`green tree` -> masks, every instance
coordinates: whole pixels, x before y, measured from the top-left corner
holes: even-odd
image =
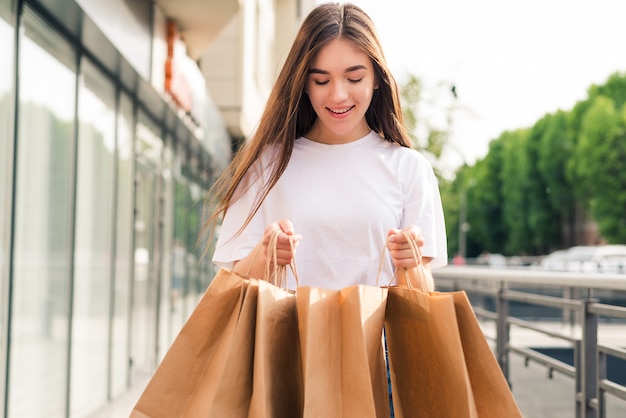
[[[409,75],[408,80],[401,85],[400,90],[404,121],[414,147],[427,155],[438,178],[442,180],[442,169],[438,164],[449,142],[451,125],[453,119],[452,108],[443,109],[434,102],[426,103],[423,96],[424,88],[422,81],[414,75]],[[439,89],[436,96],[442,96],[444,91]],[[424,113],[423,110],[430,110]]]
[[[467,216],[470,229],[468,235],[468,255],[473,257],[477,256],[485,250],[495,253],[501,253],[505,239],[506,229],[502,220],[502,205],[500,172],[502,163],[501,158],[502,141],[495,140],[490,142],[487,156],[476,163],[472,168],[470,180],[466,182],[467,196]]]
[[[569,124],[570,114],[563,111],[557,111],[556,113],[546,116],[546,126],[541,139],[541,145],[538,150],[537,161],[538,170],[546,186],[547,197],[556,220],[553,226],[558,228],[559,240],[552,243],[554,248],[569,247],[576,244],[575,237],[572,233],[574,229],[573,223],[575,219],[576,201],[572,192],[573,186],[567,175],[567,163],[571,158],[574,145]]]
[[[583,118],[578,142],[574,157],[577,177],[580,181],[580,187],[583,192],[583,196],[587,198],[586,203],[598,225],[600,234],[609,242],[626,242],[626,170],[624,166],[626,159],[626,107],[616,108],[614,99],[603,96],[598,96],[593,99],[589,108]]]
[[[589,90],[589,100],[592,101],[598,96],[604,96],[613,99],[615,108],[618,109],[622,108],[626,102],[626,73],[621,73],[617,72],[609,76],[609,77],[603,85],[592,85]]]
[[[587,99],[577,102],[570,111],[559,111],[543,116],[531,128],[505,132],[491,142],[488,154],[472,166],[465,165],[458,171],[454,180],[446,184],[442,192],[450,202],[444,204],[449,232],[449,248],[458,248],[459,224],[463,198],[465,195],[467,221],[471,228],[467,235],[467,255],[474,255],[484,250],[510,255],[523,253],[536,254],[589,242],[589,227],[597,227],[601,238],[611,243],[626,243],[626,133],[626,74],[615,73],[602,85],[594,85],[589,88]]]
[[[545,143],[546,134],[550,131],[554,116],[548,114],[542,118],[530,129],[528,139],[526,143],[527,162],[525,175],[527,192],[528,226],[531,232],[530,238],[531,248],[526,249],[533,254],[545,254],[555,247],[558,247],[560,239],[559,226],[559,212],[553,206],[549,196],[549,187],[541,173],[541,168],[539,163]]]
[[[464,169],[462,166],[457,172],[456,178],[452,181],[441,180],[439,185],[442,201],[442,205],[444,210],[448,250],[448,254],[451,256],[459,252],[459,236],[460,194],[459,187],[461,175]],[[464,166],[465,170],[469,166]]]
[[[503,204],[503,220],[508,231],[507,240],[504,246],[504,254],[516,254],[527,251],[532,247],[530,238],[532,233],[528,223],[528,163],[528,154],[526,150],[529,135],[528,130],[505,131],[499,138],[503,143],[503,153],[501,177]]]

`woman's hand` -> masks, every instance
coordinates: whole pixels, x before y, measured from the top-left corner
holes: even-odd
[[[269,245],[272,235],[278,232],[276,243],[276,257],[278,265],[287,265],[291,263],[295,255],[296,248],[302,236],[296,234],[292,222],[286,218],[268,225],[264,231],[264,236],[262,241],[264,257],[266,261],[270,251]]]
[[[234,263],[233,271],[246,276],[258,278],[264,278],[266,273],[265,268],[270,254],[269,247],[271,238],[273,234],[278,233],[276,244],[276,259],[277,265],[289,265],[293,260],[299,242],[302,236],[295,234],[293,225],[291,221],[286,219],[272,223],[265,228],[263,237],[247,256]]]
[[[417,288],[427,291],[434,291],[434,281],[430,269],[431,257],[420,257],[421,251],[424,241],[419,227],[412,225],[401,230],[397,229],[393,229],[388,232],[388,248],[392,258],[393,263],[400,273],[404,269],[408,275],[400,274],[396,274],[397,285],[408,285],[407,280],[410,280],[411,287]],[[409,235],[419,249],[418,254],[415,254],[405,234]]]
[[[401,230],[397,229],[393,229],[388,232],[388,248],[394,264],[397,268],[415,268],[420,262],[418,254],[414,254],[410,244],[404,234],[409,235],[417,245],[420,251],[424,244],[420,228],[416,226],[409,226]]]

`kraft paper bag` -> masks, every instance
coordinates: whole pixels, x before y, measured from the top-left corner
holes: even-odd
[[[286,266],[278,266],[276,262],[276,233],[271,238],[264,280],[242,277],[226,269],[220,270],[170,348],[131,413],[131,418],[193,418],[198,417],[263,418],[302,417],[303,403],[303,384],[295,293],[282,288],[286,283]]]
[[[430,292],[398,286],[389,288],[385,325],[388,345],[393,399],[395,415],[399,417],[422,417],[513,418],[522,416],[510,389],[479,325],[465,292]]]
[[[276,244],[280,230],[275,230],[270,237],[263,281],[258,281],[258,290],[256,320],[254,334],[254,349],[252,391],[249,412],[249,418],[260,418],[301,417],[303,406],[302,373],[298,331],[298,324],[295,292],[287,290],[287,266],[277,264]],[[288,266],[293,272],[297,283],[298,278],[294,262]]]
[[[385,320],[394,411],[398,417],[459,418],[513,418],[521,416],[509,387],[481,329],[465,292],[427,292],[426,270],[421,262],[422,258],[419,247],[409,234],[405,234],[417,263],[418,283],[412,283],[405,269],[397,271],[406,275],[406,285],[389,287]]]
[[[250,418],[283,418],[301,417],[303,413],[303,395],[302,372],[295,293],[287,290],[265,281],[259,281],[255,331],[254,336],[255,340],[252,393],[249,414]]]
[[[474,418],[478,417],[473,395],[471,383],[467,370],[461,340],[457,326],[454,302],[452,296],[425,292],[398,286],[389,288],[385,325],[388,348],[394,410],[396,417],[435,418]]]
[[[501,369],[481,329],[466,293],[463,291],[449,292],[453,298],[457,320],[457,324],[461,339],[466,364],[472,387],[476,407],[479,418],[523,417]]]
[[[216,275],[191,315],[184,325],[141,395],[131,413],[131,418],[170,418],[206,416],[218,388],[216,376],[223,376],[228,366],[227,361],[237,327],[240,321],[240,316],[249,281],[226,269],[221,269]]]
[[[340,290],[331,290],[312,287],[298,287],[296,300],[302,358],[304,393],[304,417],[357,417],[361,418],[388,417],[390,413],[384,354],[382,342],[382,332],[387,294],[386,289],[372,286],[356,285]]]
[[[228,348],[222,358],[223,363],[220,368],[215,368],[207,371],[202,377],[196,389],[197,396],[191,399],[186,410],[186,417],[214,417],[247,418],[252,392],[253,364],[254,360],[256,316],[259,286],[258,280],[249,279],[237,322]]]

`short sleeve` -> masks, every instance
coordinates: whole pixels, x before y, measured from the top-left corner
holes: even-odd
[[[404,178],[404,187],[405,193],[403,207],[402,227],[417,225],[421,230],[424,241],[423,256],[432,257],[431,268],[447,266],[447,242],[443,210],[437,179],[430,163],[420,154],[416,152],[417,158],[411,162],[406,161],[407,165]]]

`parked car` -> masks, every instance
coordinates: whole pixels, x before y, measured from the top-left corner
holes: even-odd
[[[600,260],[598,261],[599,271],[610,273],[622,273],[626,274],[626,245],[615,245],[607,249],[599,252]]]
[[[600,246],[578,246],[572,247],[566,250],[558,250],[548,255],[541,261],[540,265],[542,269],[557,271],[586,272],[597,272],[626,273],[626,245],[604,245]]]
[[[543,258],[540,263],[540,268],[545,270],[556,271],[566,271],[566,254],[567,250],[556,250]]]
[[[476,264],[481,265],[486,265],[493,268],[502,268],[507,266],[507,260],[505,256],[501,254],[495,253],[490,253],[485,251],[480,255],[476,259]]]

